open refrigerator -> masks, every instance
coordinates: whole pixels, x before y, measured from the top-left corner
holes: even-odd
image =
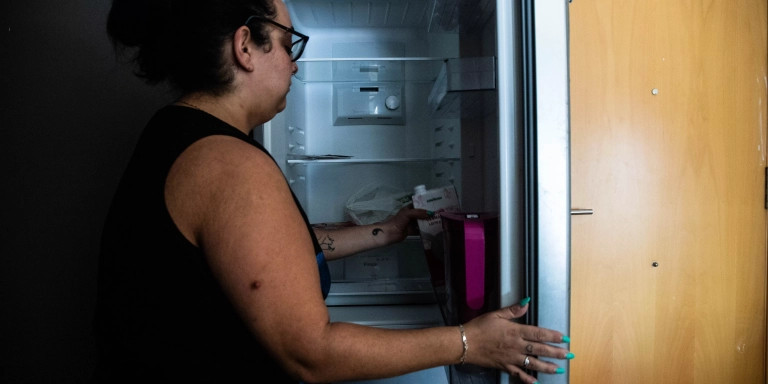
[[[412,195],[414,186],[454,186],[464,212],[492,212],[498,214],[498,305],[509,305],[528,295],[534,298],[526,322],[568,332],[569,322],[569,240],[570,236],[568,122],[567,0],[528,1],[490,0],[286,0],[295,30],[311,36],[292,82],[287,109],[253,132],[277,160],[313,225],[350,225],[350,200],[376,191],[399,197]],[[329,263],[333,282],[327,302],[332,319],[391,328],[413,328],[446,324],[445,310],[437,298],[419,236],[412,236],[401,243]],[[367,383],[508,383],[507,374],[486,370],[465,370],[450,366]],[[540,383],[568,383],[567,375],[539,375]]]

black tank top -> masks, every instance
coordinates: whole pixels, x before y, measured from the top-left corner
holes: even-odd
[[[240,318],[214,278],[200,249],[187,241],[172,221],[165,203],[164,186],[170,168],[181,153],[196,141],[211,135],[225,135],[235,137],[252,144],[256,149],[268,153],[261,145],[242,132],[205,112],[180,106],[167,106],[158,111],[148,123],[137,144],[133,155],[116,191],[102,234],[102,246],[99,263],[99,286],[95,327],[100,355],[95,377],[97,382],[214,382],[218,383],[261,382],[268,377],[274,378],[274,383],[297,383],[288,377],[255,339]],[[323,297],[327,296],[330,285],[330,276],[320,247],[305,213],[294,195],[294,200],[307,226],[307,233],[296,233],[297,238],[309,235],[314,245],[321,277]]]

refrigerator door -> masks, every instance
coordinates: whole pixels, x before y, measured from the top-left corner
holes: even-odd
[[[499,45],[499,103],[506,108],[500,108],[501,176],[501,218],[502,238],[502,305],[510,305],[526,295],[533,297],[528,316],[528,323],[569,333],[570,307],[570,186],[568,42],[567,34],[568,4],[566,0],[537,2],[530,0],[515,2],[499,0],[497,6]],[[568,361],[553,361],[567,370],[565,375],[537,374],[540,384],[568,383]],[[517,292],[519,285],[514,281],[519,275],[519,267],[526,271],[525,293]],[[519,169],[524,169],[525,190],[521,196],[515,184]],[[520,240],[525,244],[523,266],[514,255],[519,249],[514,242]],[[518,140],[523,140],[525,149],[523,164],[518,163],[519,159],[513,152],[519,147]],[[523,220],[516,220],[516,213],[522,201],[525,213]],[[507,382],[507,375],[502,375],[502,382]],[[517,132],[523,132],[523,137],[515,136]],[[522,129],[514,128],[521,123]]]

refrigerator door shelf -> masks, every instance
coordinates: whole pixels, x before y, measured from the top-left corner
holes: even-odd
[[[444,62],[428,98],[428,104],[437,116],[445,118],[472,117],[476,115],[473,111],[483,111],[477,106],[486,101],[483,97],[484,92],[468,92],[472,91],[487,91],[496,89],[495,57],[474,57],[470,58],[449,59]]]

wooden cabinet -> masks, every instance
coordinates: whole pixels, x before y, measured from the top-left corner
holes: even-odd
[[[593,208],[594,215],[572,217],[571,347],[577,358],[571,363],[570,382],[574,384],[599,383],[764,383],[766,379],[766,233],[765,187],[768,127],[767,12],[765,0],[669,1],[574,0],[569,6],[570,30],[572,206]]]

